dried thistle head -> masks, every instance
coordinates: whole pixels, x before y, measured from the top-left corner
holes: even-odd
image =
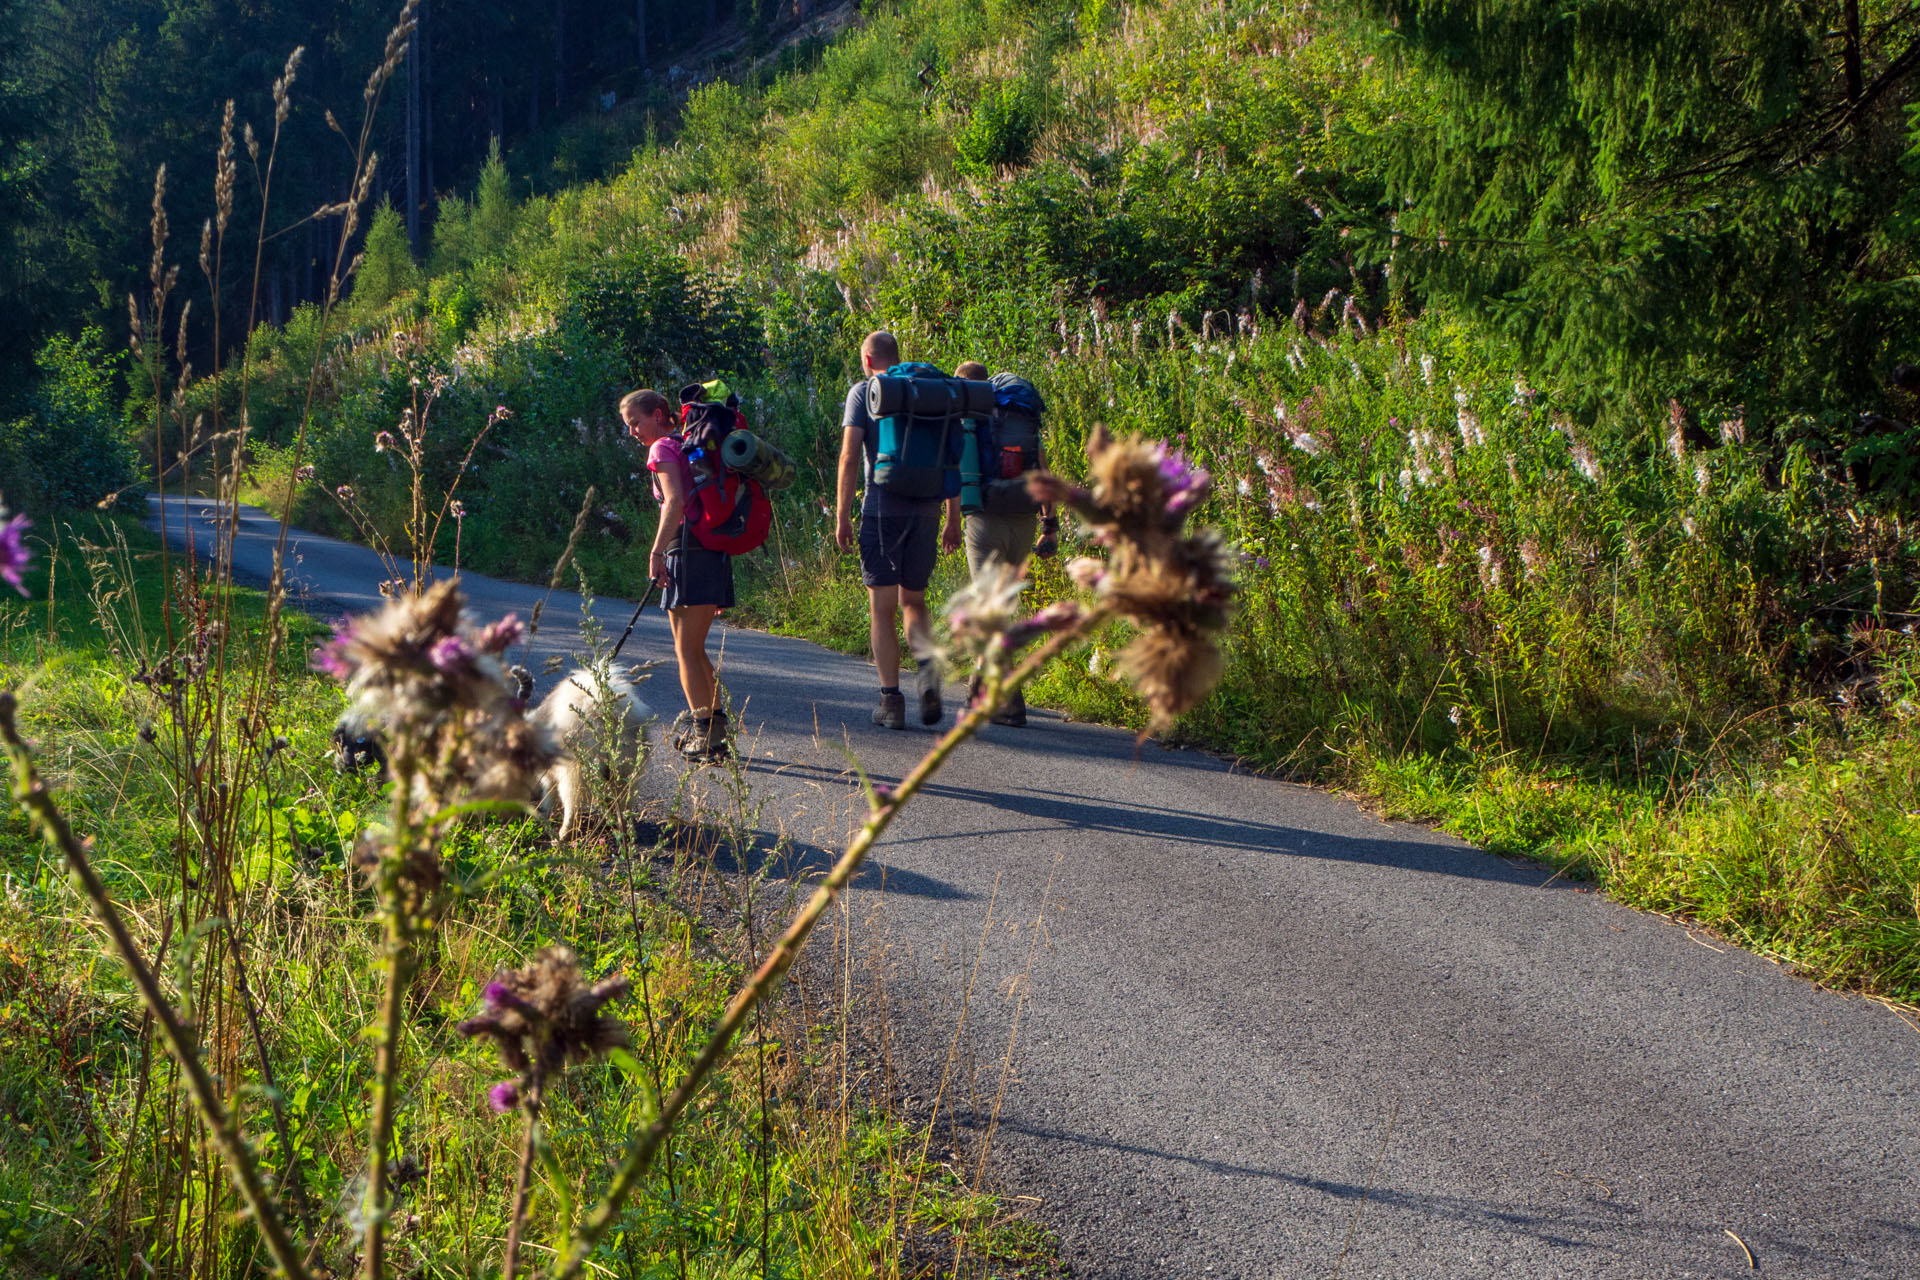
[[[464,615],[464,602],[455,583],[437,583],[419,596],[397,598],[377,612],[340,625],[333,639],[314,653],[314,664],[345,684],[353,713],[387,736],[394,759],[408,761],[417,784],[431,800],[526,800],[536,779],[556,758],[552,741],[524,719],[516,688],[499,656],[519,631],[510,621],[476,629]]]
[[[1069,565],[1069,574],[1114,612],[1142,631],[1121,657],[1121,666],[1152,709],[1151,729],[1162,729],[1205,697],[1221,676],[1222,661],[1213,637],[1228,624],[1235,588],[1225,547],[1212,529],[1188,532],[1184,526],[1211,486],[1210,476],[1174,448],[1136,438],[1117,440],[1097,426],[1088,441],[1089,487],[1076,486],[1048,473],[1037,473],[1028,484],[1036,499],[1070,505],[1085,523],[1094,539],[1112,549],[1105,565],[1086,557]]]
[[[625,1024],[603,1012],[605,1005],[628,994],[631,983],[619,974],[590,985],[583,981],[575,954],[566,947],[552,947],[541,951],[530,965],[497,974],[484,990],[485,1011],[459,1024],[458,1031],[469,1037],[483,1036],[495,1042],[507,1066],[526,1077],[537,1069],[542,1074],[559,1070],[569,1062],[586,1061],[629,1042]]]
[[[1004,669],[1007,661],[1040,635],[1070,629],[1083,621],[1085,611],[1074,601],[1059,601],[1027,616],[1019,603],[1027,584],[1018,567],[997,561],[950,599],[945,610],[957,652],[983,664],[990,672]]]

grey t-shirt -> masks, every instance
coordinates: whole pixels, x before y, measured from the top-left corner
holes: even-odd
[[[877,452],[877,425],[868,410],[866,401],[867,381],[862,380],[853,384],[846,396],[842,428],[859,428],[862,433],[864,491],[862,499],[862,519],[869,514],[890,518],[923,515],[937,515],[943,503],[942,499],[910,499],[876,486],[872,478]]]

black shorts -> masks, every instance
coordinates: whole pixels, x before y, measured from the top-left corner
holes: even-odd
[[[917,592],[926,590],[937,558],[940,512],[937,506],[931,513],[899,516],[863,512],[858,533],[863,582],[869,587],[897,586]]]
[[[730,556],[704,547],[683,528],[681,537],[669,547],[666,556],[669,581],[662,598],[662,607],[668,609],[708,605],[726,608],[734,606],[734,588]]]

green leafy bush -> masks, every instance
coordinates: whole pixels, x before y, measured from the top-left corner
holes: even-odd
[[[1003,84],[987,88],[976,102],[964,125],[954,137],[954,147],[964,170],[984,177],[997,166],[1020,164],[1027,159],[1033,146],[1038,126],[1038,113],[1025,85]]]
[[[134,484],[138,476],[138,456],[122,424],[120,401],[124,354],[108,350],[103,332],[90,325],[76,339],[57,335],[44,344],[34,359],[40,377],[27,397],[27,414],[0,425],[0,490],[15,509],[43,510],[89,506]]]

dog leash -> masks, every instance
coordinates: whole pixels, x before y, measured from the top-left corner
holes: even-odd
[[[615,645],[609,658],[609,662],[617,658],[626,641],[630,636],[642,613],[658,587],[657,583],[650,582],[648,588],[619,641]]]

